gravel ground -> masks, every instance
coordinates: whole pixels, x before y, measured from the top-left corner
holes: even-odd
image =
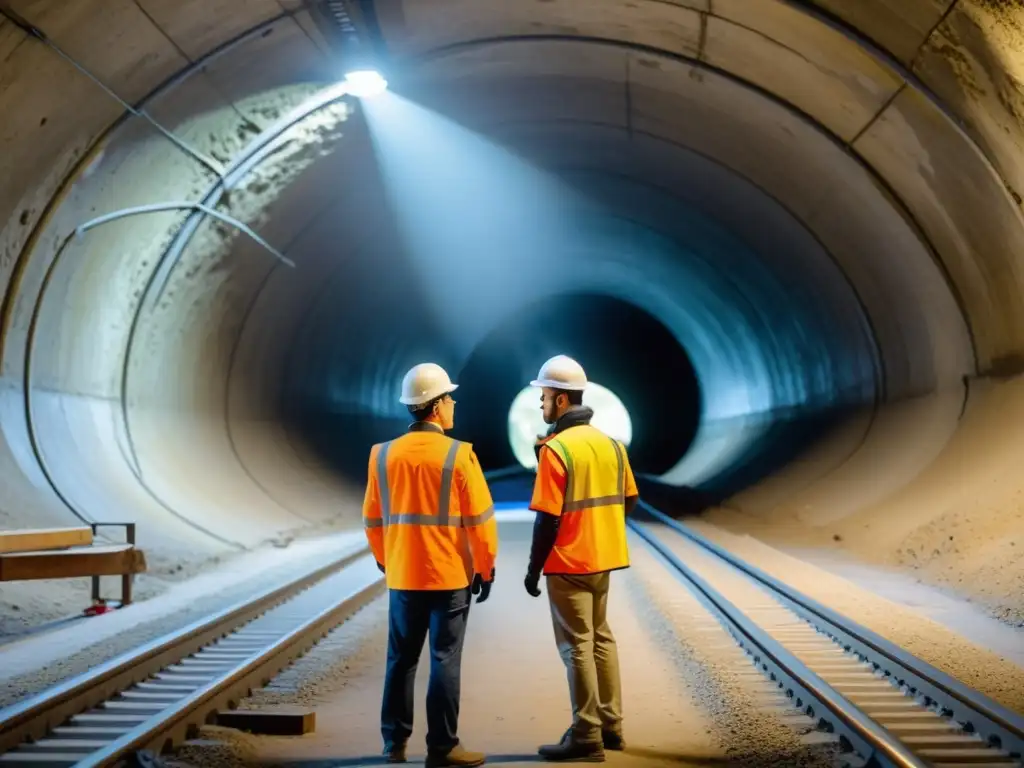
[[[624,765],[704,766],[713,765],[774,766],[830,766],[836,763],[836,747],[766,682],[728,635],[636,538],[632,544],[634,568],[616,574],[610,603],[611,621],[619,644],[624,688],[625,730],[629,748],[624,754],[609,753],[608,763]],[[546,596],[533,600],[522,590],[521,577],[527,556],[530,525],[502,523],[497,585],[488,604],[474,607],[464,656],[460,734],[469,748],[487,751],[489,766],[534,761],[536,745],[558,739],[571,718],[563,668],[554,645]],[[238,705],[243,708],[308,707],[317,711],[317,732],[302,738],[257,737],[211,726],[177,752],[175,763],[180,766],[352,766],[380,762],[379,700],[386,642],[386,598],[370,604],[262,690]],[[425,718],[423,703],[427,668],[421,663],[417,686],[416,732],[410,745],[410,759],[421,760]]]
[[[905,607],[880,597],[822,569],[782,553],[749,536],[736,536],[706,523],[694,522],[690,526],[744,560],[817,600],[846,615],[1005,706],[1018,712],[1024,712],[1024,669],[1006,658],[968,641],[945,627]],[[667,544],[682,538],[667,531],[664,539]],[[1020,635],[1024,644],[1024,631]]]
[[[840,758],[838,746],[832,738],[816,729],[814,721],[799,712],[785,696],[756,669],[748,656],[707,609],[637,536],[631,536],[632,572],[627,588],[637,603],[647,603],[650,607],[644,620],[664,645],[678,648],[679,663],[686,668],[684,677],[693,697],[699,701],[717,726],[713,731],[733,766],[828,766],[837,764]]]
[[[84,620],[60,630],[0,647],[0,706],[6,706],[26,696],[37,693],[67,678],[81,673],[135,647],[276,585],[316,569],[363,544],[362,534],[357,532],[295,542],[286,549],[250,552],[233,559],[228,566],[184,583],[152,601],[139,602],[118,611]]]

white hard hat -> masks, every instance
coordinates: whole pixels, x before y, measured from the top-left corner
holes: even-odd
[[[542,365],[536,379],[531,382],[531,386],[538,387],[546,387],[563,390],[584,390],[587,385],[587,379],[584,370],[580,364],[571,358],[564,355],[559,355],[549,359]]]
[[[407,372],[403,379],[400,403],[413,406],[422,405],[457,389],[458,385],[452,383],[446,371],[438,365],[433,363],[423,363],[415,366]]]

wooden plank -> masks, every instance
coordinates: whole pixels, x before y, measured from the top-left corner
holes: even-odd
[[[127,544],[87,547],[69,550],[0,554],[0,581],[12,581],[69,578],[91,576],[134,574],[146,571],[146,565],[144,553]]]
[[[238,710],[227,710],[217,712],[217,725],[262,735],[299,736],[315,731],[315,712],[298,710],[270,710],[260,711]]]
[[[90,545],[93,541],[93,534],[90,527],[68,527],[66,528],[32,529],[5,531],[0,531],[0,553],[29,552]]]

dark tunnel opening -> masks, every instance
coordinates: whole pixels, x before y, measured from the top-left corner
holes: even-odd
[[[514,398],[534,378],[541,363],[556,354],[566,354],[582,363],[590,381],[606,387],[622,400],[634,427],[629,451],[636,471],[661,475],[683,456],[695,436],[700,416],[700,393],[695,370],[684,349],[666,327],[648,313],[622,299],[596,295],[576,294],[550,297],[526,306],[495,329],[474,351],[459,374],[460,386],[455,436],[472,442],[485,469],[517,464],[509,441],[508,414]]]
[[[515,397],[534,377],[542,361],[556,354],[568,354],[583,362],[589,378],[615,393],[623,401],[634,427],[630,452],[636,471],[655,475],[666,471],[684,455],[696,433],[700,417],[700,392],[695,370],[684,349],[664,325],[639,308],[615,297],[581,294],[553,296],[525,306],[501,323],[478,344],[461,367],[452,366],[445,353],[449,342],[427,323],[419,325],[417,346],[423,358],[449,364],[450,375],[460,384],[453,437],[473,443],[485,471],[518,464],[509,441],[509,409]],[[376,362],[393,374],[368,382],[384,413],[376,413],[367,405],[344,412],[331,412],[322,406],[331,399],[330,382],[344,371],[330,371],[331,361],[344,365],[331,346],[339,342],[329,323],[312,308],[309,316],[318,318],[302,331],[303,343],[312,345],[307,360],[318,360],[327,370],[293,368],[285,372],[287,397],[282,401],[282,418],[293,428],[296,439],[304,441],[336,472],[358,482],[365,470],[366,457],[372,442],[400,435],[410,421],[397,401],[398,381],[404,371],[387,363],[392,353],[400,353],[403,361],[409,356],[405,349],[375,349]],[[391,285],[402,294],[407,318],[419,318],[425,310],[415,285]],[[359,340],[345,337],[351,345]]]
[[[453,437],[473,443],[485,471],[518,464],[509,439],[509,407],[546,358],[565,353],[581,361],[590,377],[620,398],[632,421],[631,461],[649,499],[681,513],[699,511],[753,485],[790,461],[863,402],[861,395],[841,396],[814,376],[851,378],[842,363],[861,354],[838,338],[824,343],[831,333],[813,300],[784,308],[769,297],[782,288],[747,261],[749,245],[728,236],[715,217],[664,192],[641,197],[628,177],[579,171],[539,157],[529,158],[563,184],[557,225],[535,214],[520,191],[483,194],[468,236],[451,235],[451,263],[440,269],[425,258],[415,240],[434,214],[449,224],[450,208],[467,202],[451,190],[480,183],[485,170],[465,165],[449,176],[433,177],[416,219],[403,221],[392,178],[375,152],[343,166],[347,190],[320,212],[303,245],[332,254],[329,277],[307,290],[303,321],[296,328],[280,377],[278,418],[295,444],[310,449],[335,475],[359,487],[365,480],[370,445],[403,434],[410,420],[397,398],[401,377],[412,364],[429,360],[443,365],[460,385]],[[707,417],[706,404],[721,396],[722,374],[707,382],[680,333],[703,333],[696,318],[680,332],[679,315],[707,311],[724,348],[705,344],[704,357],[739,360],[753,333],[773,388],[793,387],[789,406],[727,418]],[[714,440],[743,446],[725,466],[693,481],[657,479],[678,467],[703,430],[711,430]],[[596,268],[596,286],[586,260],[558,262],[561,249],[619,260],[615,273]],[[469,320],[451,326],[451,306],[458,306],[478,284],[468,317],[485,317],[486,326],[476,327]],[[496,500],[523,500],[529,484],[504,482],[493,490]],[[658,285],[660,309],[651,312],[651,289],[627,285],[639,279]],[[477,255],[481,232],[492,236],[486,259]],[[362,136],[368,129],[361,109],[352,126]],[[520,265],[516,257],[529,246],[540,252]],[[720,259],[746,265],[744,269],[724,269]],[[584,153],[589,162],[602,163],[598,154]],[[672,330],[662,317],[676,314]],[[806,289],[799,278],[788,289]]]

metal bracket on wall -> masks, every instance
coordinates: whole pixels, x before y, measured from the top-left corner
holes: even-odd
[[[191,202],[183,201],[148,204],[119,210],[96,218],[78,226],[75,231],[76,237],[81,237],[88,231],[94,228],[113,221],[135,215],[173,210],[198,210],[205,214],[235,227],[243,232],[277,259],[288,266],[294,268],[295,263],[267,242],[253,230],[243,222],[198,202]]]

